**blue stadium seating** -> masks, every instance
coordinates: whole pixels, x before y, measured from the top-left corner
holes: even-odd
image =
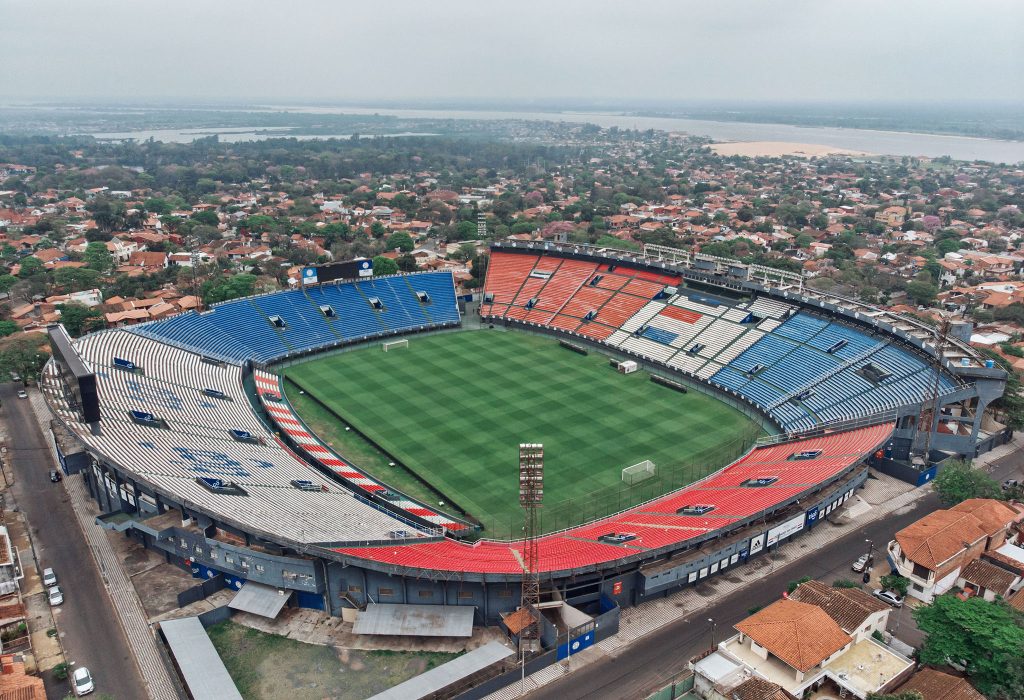
[[[166,340],[197,352],[235,362],[251,359],[261,362],[273,361],[293,352],[309,351],[346,341],[354,341],[409,330],[457,322],[459,317],[452,274],[448,272],[424,273],[326,285],[305,290],[293,290],[221,303],[205,314],[187,313],[167,320],[141,325],[131,330],[159,340]],[[329,320],[320,310],[319,305],[330,305],[337,317]],[[376,311],[369,302],[370,296],[379,298],[385,308]],[[416,291],[425,291],[431,299],[425,305],[417,298]],[[278,315],[286,324],[277,328],[269,319]]]
[[[662,329],[649,326],[643,331],[642,336],[649,339],[663,344],[668,345],[678,338],[678,334]]]
[[[775,334],[790,338],[802,342],[807,342],[820,331],[824,328],[829,325],[828,321],[802,312],[794,315],[773,331]]]
[[[852,418],[890,410],[906,404],[909,396],[930,396],[934,379],[933,372],[926,362],[910,351],[875,338],[852,327],[822,319],[805,313],[798,313],[757,342],[712,376],[712,381],[743,395],[766,410],[788,430],[807,428],[817,422]],[[891,375],[876,384],[861,376],[857,371],[870,363]],[[955,387],[944,373],[940,380],[939,393],[947,392]],[[848,342],[844,347],[831,354],[826,351],[842,339]],[[798,401],[793,394],[808,388],[809,394]],[[753,378],[748,372],[757,365],[763,366]]]

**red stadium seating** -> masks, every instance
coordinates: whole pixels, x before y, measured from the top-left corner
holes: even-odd
[[[485,292],[493,294],[495,303],[511,303],[531,270],[541,256],[513,254],[496,251],[492,253],[489,273],[486,279]]]
[[[647,550],[681,543],[763,511],[813,489],[824,480],[840,474],[888,439],[894,426],[889,423],[754,449],[735,463],[702,481],[632,510],[593,523],[541,538],[539,546],[541,572],[556,572],[609,563]],[[522,543],[483,542],[473,546],[446,540],[423,544],[397,544],[388,547],[344,548],[335,551],[354,557],[413,568],[481,573],[516,574],[522,571],[519,557]],[[727,485],[764,473],[766,469],[781,480],[770,486],[754,488]],[[636,534],[639,538],[621,545],[607,544],[597,540],[600,536],[611,532]],[[677,509],[694,504],[715,505],[714,511],[702,516],[677,515]],[[786,461],[792,453],[821,448],[822,454],[817,460]]]
[[[659,314],[669,318],[692,324],[701,318],[701,314],[694,311],[670,304],[663,309]]]

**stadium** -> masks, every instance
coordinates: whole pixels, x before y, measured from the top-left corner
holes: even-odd
[[[40,380],[60,446],[74,441],[80,457],[59,451],[66,470],[82,472],[106,527],[124,532],[215,587],[261,584],[286,603],[334,613],[375,603],[473,606],[476,624],[495,624],[518,606],[525,551],[517,492],[518,443],[544,443],[546,466],[537,566],[544,593],[589,611],[639,602],[716,576],[816,526],[844,504],[868,477],[865,461],[930,480],[940,457],[986,452],[1006,436],[985,409],[1003,394],[1006,375],[968,346],[968,327],[940,332],[914,319],[807,288],[801,275],[657,246],[634,252],[538,242],[493,243],[483,293],[459,298],[451,272],[426,272],[305,284],[301,288],[219,303],[209,310],[71,339],[59,325],[49,330],[53,355]]]

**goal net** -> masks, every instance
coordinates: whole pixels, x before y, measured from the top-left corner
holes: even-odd
[[[388,352],[389,350],[408,347],[408,339],[401,339],[382,343],[382,348],[384,352]]]
[[[656,474],[656,464],[649,460],[644,461],[622,469],[622,481],[629,485],[635,484],[652,477]]]

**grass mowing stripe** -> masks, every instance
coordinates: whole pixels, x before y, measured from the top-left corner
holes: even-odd
[[[581,356],[558,347],[556,340],[521,333],[483,330],[410,338],[409,346],[386,354],[376,347],[315,359],[289,368],[287,372],[339,414],[476,517],[492,526],[487,534],[502,537],[513,535],[518,518],[517,445],[525,441],[544,442],[546,454],[545,510],[591,513],[590,500],[626,503],[650,497],[652,484],[617,497],[597,499],[595,493],[622,488],[621,468],[650,458],[662,471],[681,467],[697,457],[704,461],[694,478],[723,465],[732,455],[738,434],[752,435],[751,422],[739,412],[699,392],[682,394],[651,383],[643,372],[625,376],[612,371],[603,355]],[[380,473],[370,472],[401,490],[412,477],[395,469]],[[343,430],[322,437],[344,446]],[[552,527],[565,527],[564,518],[549,517]]]

